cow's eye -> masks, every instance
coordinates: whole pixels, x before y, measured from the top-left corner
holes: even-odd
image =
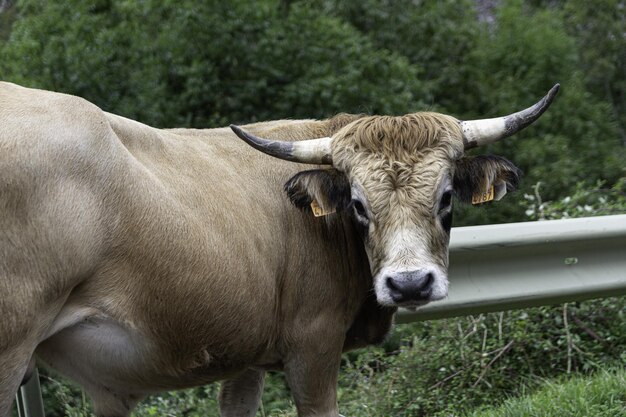
[[[449,190],[444,192],[441,198],[438,211],[441,213],[441,212],[446,210],[451,206],[452,198],[452,190]]]
[[[355,199],[351,201],[355,212],[358,217],[366,221],[368,220],[366,209],[361,201]]]

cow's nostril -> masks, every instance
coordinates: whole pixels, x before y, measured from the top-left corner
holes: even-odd
[[[395,302],[397,302],[401,301],[404,297],[402,286],[400,284],[395,282],[393,277],[387,277],[386,280],[386,284],[390,295]]]
[[[432,289],[434,279],[434,275],[432,273],[428,273],[426,277],[425,277],[422,285],[419,290],[420,296],[424,298],[425,298],[429,297]]]
[[[386,279],[386,283],[389,289],[395,291],[399,291],[399,289],[394,282],[393,278],[391,277],[387,277]]]
[[[434,276],[432,273],[428,273],[425,280],[423,285],[422,288],[423,292],[425,290],[430,290],[432,286],[434,280]]]

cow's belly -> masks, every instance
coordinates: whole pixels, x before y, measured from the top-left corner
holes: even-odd
[[[105,390],[115,392],[122,392],[140,396],[155,392],[198,385],[222,379],[245,368],[244,365],[233,363],[226,367],[217,363],[211,364],[210,355],[205,355],[201,352],[188,358],[182,357],[175,363],[166,359],[172,353],[162,351],[158,340],[154,340],[131,323],[121,323],[101,312],[87,308],[78,309],[74,308],[62,312],[55,323],[57,332],[40,344],[36,351],[36,355],[51,367],[80,384],[89,392]]]

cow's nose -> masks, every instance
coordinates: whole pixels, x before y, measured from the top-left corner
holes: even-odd
[[[390,295],[394,302],[399,303],[411,301],[426,300],[430,297],[434,280],[434,274],[430,271],[406,271],[387,276],[386,280],[386,284],[389,290]]]

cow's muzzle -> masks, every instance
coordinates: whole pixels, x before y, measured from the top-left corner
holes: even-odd
[[[419,270],[417,271],[412,271],[398,272],[385,278],[385,283],[392,299],[396,304],[415,303],[420,304],[431,300],[435,278],[434,272],[429,270]]]
[[[410,308],[416,308],[424,305],[430,302],[443,299],[448,295],[448,283],[446,271],[440,269],[439,267],[432,265],[409,270],[383,269],[375,278],[375,289],[377,300],[380,305]]]

